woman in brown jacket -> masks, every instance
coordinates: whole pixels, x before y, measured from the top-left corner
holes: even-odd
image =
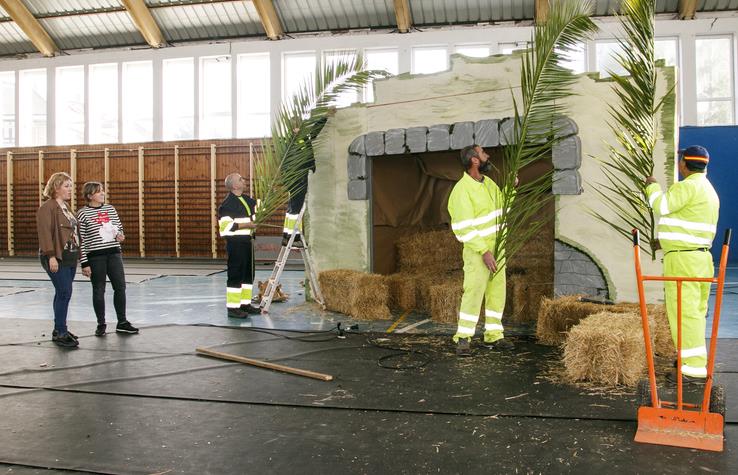
[[[47,199],[37,211],[37,227],[39,242],[39,253],[42,266],[49,276],[55,288],[55,294],[53,302],[54,326],[52,341],[60,347],[78,347],[77,337],[67,329],[67,312],[72,293],[74,279],[79,258],[79,239],[77,229],[77,221],[67,204],[71,197],[73,190],[71,177],[67,173],[59,172],[52,175],[46,185],[43,195]]]

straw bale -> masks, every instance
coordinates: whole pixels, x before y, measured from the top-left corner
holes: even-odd
[[[351,307],[350,302],[353,289],[357,283],[359,273],[357,271],[341,269],[320,271],[318,278],[325,303],[327,309],[350,315]]]
[[[655,323],[655,328],[652,332],[654,341],[654,353],[660,356],[670,358],[676,358],[676,349],[673,341],[665,307],[664,305],[649,305],[648,312],[650,317],[651,315]]]
[[[415,275],[407,273],[397,273],[387,276],[386,280],[389,294],[389,308],[396,309],[403,311],[409,311],[416,308],[416,283],[417,279]]]
[[[572,327],[588,316],[603,311],[614,313],[634,312],[633,304],[622,304],[606,305],[580,301],[580,295],[571,295],[552,299],[544,297],[540,303],[536,333],[539,343],[547,345],[559,345],[563,343],[566,337],[566,332]]]
[[[450,229],[436,231],[424,232],[405,236],[397,240],[396,244],[397,252],[397,267],[402,272],[414,273],[419,272],[445,272],[463,269],[462,254],[462,245],[455,237]]]
[[[385,277],[377,274],[369,274],[352,270],[337,269],[320,272],[318,277],[327,309],[335,311],[361,319],[389,319],[391,315],[387,305],[389,296]]]
[[[539,314],[539,309],[544,298],[550,297],[553,292],[552,284],[548,282],[532,282],[530,276],[525,274],[510,274],[507,279],[507,294],[505,312],[506,320],[511,322],[522,323],[535,322]]]
[[[438,284],[429,286],[429,294],[431,319],[436,322],[443,323],[457,323],[463,290],[463,280],[459,278],[450,278]]]
[[[458,280],[460,283],[463,282],[463,275],[458,272],[443,274],[430,273],[428,274],[416,274],[416,310],[421,313],[432,314],[432,309],[430,293],[430,288],[435,285],[438,285],[450,280]]]
[[[613,387],[619,385],[634,386],[645,372],[646,366],[645,348],[640,314],[634,312],[628,313],[617,313],[606,311],[590,316],[571,328],[564,346],[564,355],[565,375],[571,382],[586,381]]]
[[[377,274],[360,273],[355,286],[351,295],[350,310],[349,315],[356,318],[373,320],[386,319],[391,319],[391,314],[388,306],[389,294],[385,276]]]

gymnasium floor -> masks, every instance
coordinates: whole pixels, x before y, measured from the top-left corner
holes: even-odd
[[[515,329],[517,348],[511,355],[474,348],[474,358],[459,360],[447,340],[454,328],[432,324],[413,314],[385,322],[356,321],[303,302],[301,271],[287,271],[283,280],[290,302],[273,304],[271,312],[244,321],[225,318],[223,263],[126,260],[129,320],[142,329],[141,335],[94,337],[95,319],[91,307],[91,287],[82,279],[76,282],[69,315],[70,327],[80,338],[80,349],[70,351],[57,348],[50,342],[52,286],[33,259],[0,259],[0,412],[0,469],[7,473],[47,473],[46,468],[62,473],[374,473],[561,472],[606,471],[642,472],[656,466],[659,473],[692,473],[695,466],[709,472],[738,473],[738,375],[738,268],[730,268],[723,305],[716,380],[726,388],[728,405],[724,453],[714,453],[633,443],[636,401],[632,392],[587,390],[559,383],[550,377],[560,356],[557,349],[536,345],[523,329]],[[334,375],[332,382],[319,381],[195,355],[198,346]],[[108,291],[108,322],[113,325],[112,292]],[[344,329],[358,323],[358,328],[338,337],[337,323]],[[267,278],[269,267],[257,270],[257,280]]]

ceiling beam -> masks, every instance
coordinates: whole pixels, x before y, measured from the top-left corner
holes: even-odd
[[[19,0],[0,0],[0,5],[31,41],[38,50],[45,56],[52,57],[59,49],[49,35],[25,5]]]
[[[542,25],[547,21],[550,9],[549,0],[535,0],[535,21],[536,25]]]
[[[166,41],[161,31],[143,0],[121,0],[123,5],[128,12],[136,27],[140,32],[146,41],[151,47],[156,48],[162,47]]]
[[[284,30],[276,11],[272,0],[251,0],[256,9],[268,38],[271,40],[280,40],[284,35]]]
[[[697,6],[697,0],[679,0],[679,18],[683,20],[694,19],[695,17]]]
[[[397,28],[400,33],[408,33],[412,25],[411,11],[409,5],[409,0],[394,0],[395,13],[397,24]]]

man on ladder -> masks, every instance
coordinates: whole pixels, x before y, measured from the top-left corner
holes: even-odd
[[[716,232],[719,210],[719,197],[705,175],[710,153],[702,146],[691,146],[679,152],[678,170],[683,179],[674,183],[665,193],[652,175],[646,178],[646,194],[649,204],[659,216],[657,235],[660,245],[664,252],[664,276],[713,277],[714,269],[710,249]],[[707,375],[706,365],[707,353],[705,342],[706,315],[711,284],[700,282],[683,282],[682,287],[681,311],[682,317],[682,380],[689,383],[703,384]],[[677,291],[675,282],[665,282],[665,302],[672,336],[676,347],[677,337]],[[676,370],[667,378],[676,383]]]
[[[283,229],[282,246],[273,271],[269,279],[260,304],[262,311],[268,312],[270,306],[291,251],[295,249],[299,250],[305,266],[306,279],[309,283],[313,298],[322,305],[323,301],[308,249],[302,235],[302,223],[306,207],[305,201],[308,188],[308,176],[310,171],[315,172],[316,168],[313,152],[312,140],[317,137],[328,119],[321,119],[312,125],[312,129],[306,140],[302,141],[303,150],[307,151],[307,159],[296,172],[300,175],[299,178],[289,190],[289,199]]]

